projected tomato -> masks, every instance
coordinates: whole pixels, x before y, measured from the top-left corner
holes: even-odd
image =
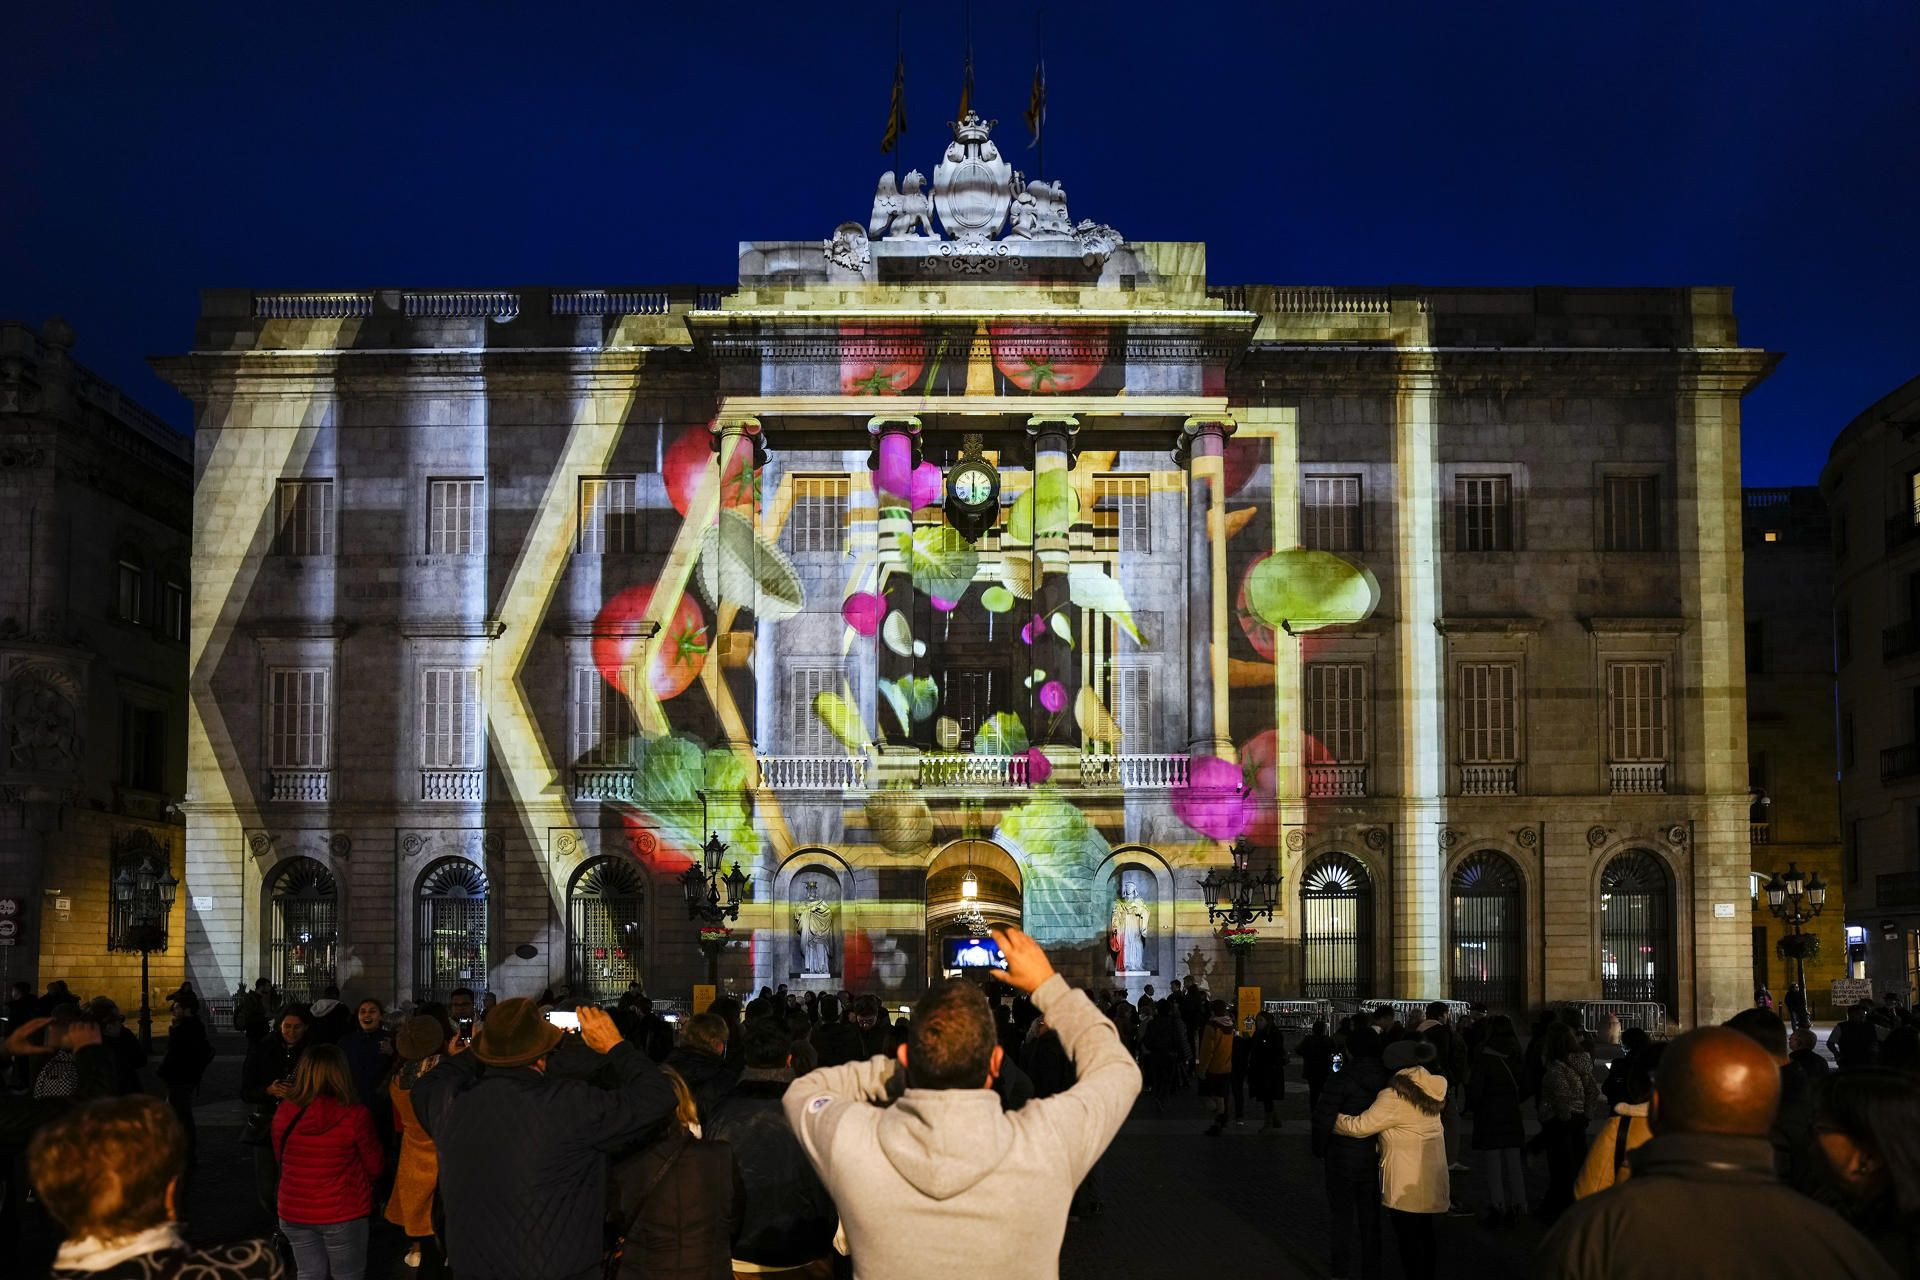
[[[1277,782],[1278,732],[1270,729],[1255,736],[1240,748],[1239,755],[1244,782],[1254,802],[1250,808],[1250,821],[1246,834],[1258,842],[1270,844],[1277,839],[1279,831],[1279,816],[1276,806]]]
[[[995,368],[1018,389],[1038,394],[1070,393],[1088,387],[1105,367],[1108,350],[1108,336],[1104,330],[1063,326],[1005,324],[990,326],[989,337]]]
[[[652,584],[628,588],[608,600],[596,617],[592,651],[594,664],[609,684],[631,695],[627,676],[642,659],[648,641],[636,633],[637,625],[646,615],[654,593]],[[664,623],[664,636],[647,671],[648,686],[655,697],[663,700],[679,695],[697,678],[706,660],[710,646],[706,618],[697,600],[683,594],[671,618]]]
[[[678,434],[667,447],[662,462],[665,484],[670,502],[679,514],[686,516],[699,485],[716,464],[712,430],[706,425],[695,425]],[[759,470],[752,465],[753,450],[749,442],[743,439],[736,448],[722,478],[721,505],[725,507],[757,506]]]
[[[920,378],[925,368],[926,344],[924,336],[914,328],[894,327],[846,326],[842,328],[841,391],[847,395],[891,396],[905,394]]]

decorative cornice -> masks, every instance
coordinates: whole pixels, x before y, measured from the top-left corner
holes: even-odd
[[[1546,626],[1546,619],[1519,615],[1504,616],[1496,615],[1484,615],[1474,616],[1463,615],[1435,619],[1435,629],[1444,634],[1534,634]]]
[[[1677,636],[1687,630],[1688,620],[1682,617],[1637,616],[1586,616],[1581,620],[1589,632],[1596,636],[1629,635],[1648,635]]]
[[[450,620],[444,619],[403,621],[397,628],[402,636],[412,639],[496,639],[504,632],[504,624],[498,619],[489,618],[482,620]]]

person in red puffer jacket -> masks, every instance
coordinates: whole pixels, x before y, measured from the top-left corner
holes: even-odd
[[[278,1211],[280,1229],[292,1245],[299,1280],[364,1280],[374,1181],[385,1158],[368,1109],[356,1102],[346,1057],[335,1045],[313,1047],[301,1058],[292,1091],[275,1113],[271,1143],[280,1167]]]

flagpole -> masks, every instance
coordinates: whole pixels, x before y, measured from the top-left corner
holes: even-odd
[[[1046,104],[1046,89],[1044,71],[1044,35],[1042,22],[1043,8],[1036,3],[1035,12],[1036,50],[1041,88],[1041,101],[1036,133],[1038,170],[1041,177],[1046,179],[1048,172],[1045,164]]]
[[[896,82],[898,81],[903,60],[902,27],[902,8],[896,8]],[[900,136],[897,132],[894,137],[893,160],[893,169],[896,175],[900,175]]]

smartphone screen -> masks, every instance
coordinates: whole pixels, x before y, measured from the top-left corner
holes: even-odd
[[[578,1012],[553,1009],[546,1013],[546,1020],[552,1025],[570,1031],[578,1031],[580,1026]]]

